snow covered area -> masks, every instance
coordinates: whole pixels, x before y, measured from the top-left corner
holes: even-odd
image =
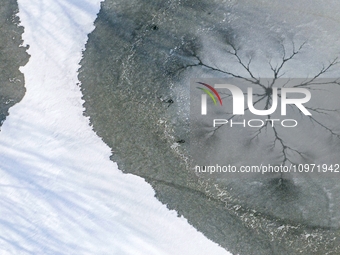
[[[24,43],[30,45],[29,53],[31,57],[29,63],[20,70],[25,74],[27,92],[23,100],[10,110],[10,114],[1,129],[0,138],[0,254],[4,255],[35,254],[75,254],[79,255],[124,254],[140,254],[151,255],[170,254],[183,255],[228,254],[228,252],[209,240],[187,223],[186,219],[177,217],[177,212],[169,210],[155,198],[153,189],[141,178],[121,172],[114,163],[109,160],[110,150],[95,134],[89,125],[89,120],[83,116],[82,96],[78,87],[77,71],[88,33],[94,29],[93,24],[100,7],[100,0],[19,0],[19,15],[25,30],[23,37]]]

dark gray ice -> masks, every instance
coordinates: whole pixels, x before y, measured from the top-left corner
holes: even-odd
[[[285,78],[312,77],[336,58],[339,51],[332,41],[338,40],[340,35],[332,28],[340,22],[328,16],[332,13],[336,15],[339,6],[331,0],[328,6],[307,6],[305,1],[289,1],[284,4],[278,1],[263,1],[259,4],[252,1],[144,1],[140,0],[128,1],[105,0],[95,23],[96,28],[89,36],[79,72],[85,107],[94,129],[104,142],[112,148],[112,158],[124,172],[135,174],[144,178],[153,186],[159,200],[185,217],[196,229],[234,254],[255,255],[290,254],[340,254],[339,218],[340,194],[337,179],[302,176],[275,176],[253,180],[236,180],[221,176],[201,177],[190,168],[190,140],[189,117],[190,79],[205,78],[228,78],[231,72],[248,78],[248,74],[232,54],[228,54],[232,45],[239,49],[241,59],[247,62],[251,58],[251,69],[256,76],[271,77],[272,73],[268,62],[279,63],[284,53],[290,54],[301,45],[305,45],[296,57],[284,66]],[[273,138],[273,131],[269,131],[250,142],[250,134],[242,134],[239,139],[229,140],[233,146],[224,147],[220,144],[220,149],[229,152],[226,161],[236,163],[259,158],[269,162],[279,163],[283,161],[282,149],[278,146],[273,154],[267,153],[264,142]],[[335,134],[311,121],[310,130],[321,130],[316,137],[322,137],[322,143],[312,145],[318,153],[323,148],[327,150],[317,157],[319,161],[325,160],[330,150],[333,162],[338,156],[340,129],[335,125],[329,127]],[[313,162],[313,148],[307,141],[312,133],[292,135],[281,130],[280,137],[295,148],[308,151],[309,158],[303,160],[290,152],[286,153],[292,161]],[[315,114],[317,120],[327,121],[328,117],[339,120],[338,111],[327,114]],[[323,76],[331,78],[339,74],[336,65]],[[330,95],[338,93],[338,87],[326,87]],[[328,107],[339,107],[337,100],[330,98]]]
[[[19,24],[19,19],[16,15],[18,11],[18,6],[16,0],[2,0],[0,7],[0,84],[0,127],[8,114],[9,108],[20,101],[23,97],[25,93],[24,82],[24,75],[19,71],[19,67],[23,66],[27,63],[29,56],[26,52],[26,47],[21,46],[23,42],[21,37],[24,30]]]

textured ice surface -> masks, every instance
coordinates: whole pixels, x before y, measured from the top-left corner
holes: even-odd
[[[114,159],[124,171],[142,176],[152,184],[160,200],[186,217],[190,223],[211,239],[236,254],[339,254],[338,215],[339,198],[337,179],[288,177],[281,183],[279,177],[242,182],[225,178],[199,179],[186,167],[190,141],[188,121],[189,113],[189,88],[190,78],[227,77],[225,73],[213,69],[217,69],[245,76],[249,76],[234,57],[226,53],[231,43],[239,49],[241,60],[252,58],[251,69],[256,76],[271,77],[269,61],[274,65],[282,59],[283,49],[289,54],[305,42],[304,47],[298,55],[283,68],[286,77],[298,78],[311,77],[339,55],[338,43],[340,38],[338,14],[340,7],[338,1],[325,1],[311,4],[307,1],[130,1],[105,0],[95,24],[96,29],[90,34],[79,75],[87,113],[95,130],[112,149]],[[288,141],[290,134],[280,131],[285,140],[297,148],[314,152],[312,146],[324,147],[325,151],[316,159],[322,162],[332,150],[332,158],[337,158],[339,139],[313,122],[308,128],[321,133],[310,138],[310,133],[298,134]],[[232,138],[231,146],[224,149],[230,154],[234,154],[233,163],[242,163],[245,155],[249,158],[260,158],[281,161],[283,155],[267,154],[263,144],[249,143],[249,136],[242,134],[239,139]],[[337,67],[326,73],[324,77],[338,77]],[[324,137],[322,143],[316,142],[315,137]],[[321,114],[314,114],[323,120],[328,119]],[[268,131],[265,135],[270,139],[273,134]],[[338,118],[337,112],[327,116]],[[313,152],[307,159],[313,162]],[[339,93],[329,88],[331,94]],[[339,131],[336,126],[332,126],[335,132]],[[256,152],[251,154],[249,148]]]

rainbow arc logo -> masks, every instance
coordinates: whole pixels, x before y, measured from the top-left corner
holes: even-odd
[[[220,96],[218,92],[210,85],[205,83],[199,82],[196,83],[203,85],[203,86],[207,87],[205,88],[196,87],[199,89],[205,92],[213,101],[216,106],[217,102],[217,101],[215,97],[216,96],[221,106],[222,106],[222,101]],[[205,89],[207,88],[208,88],[209,89]]]

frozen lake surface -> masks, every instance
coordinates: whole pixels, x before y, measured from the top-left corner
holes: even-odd
[[[311,4],[308,0],[222,1],[106,0],[102,2],[98,0],[18,0],[19,17],[24,30],[17,26],[15,1],[2,2],[2,59],[0,121],[4,120],[10,106],[9,115],[0,129],[0,254],[179,254],[242,254],[246,255],[339,254],[340,187],[337,179],[302,175],[245,180],[230,179],[223,175],[197,176],[189,167],[190,145],[189,112],[190,78],[221,78],[236,74],[246,77],[250,75],[239,62],[250,60],[251,72],[257,77],[270,77],[274,74],[269,64],[278,65],[280,61],[303,45],[292,61],[288,61],[282,70],[286,78],[313,77],[339,57],[339,1],[331,0]],[[230,133],[229,146],[217,143],[215,150],[225,152],[225,162],[236,164],[268,162],[275,164],[291,161],[304,162],[337,162],[339,147],[339,86],[332,85],[313,93],[314,118],[302,122],[307,131],[293,133],[270,129],[251,141],[253,134],[245,129],[242,135]],[[332,79],[339,76],[338,65],[334,65],[321,76]],[[26,91],[24,98],[23,76],[18,70],[28,59],[27,53],[31,56],[28,63],[19,70],[24,74]],[[266,150],[277,137],[281,139],[272,150]],[[216,133],[214,141],[222,140],[223,135]],[[227,54],[233,50],[233,44],[239,55]],[[322,108],[329,108],[325,115]],[[293,113],[294,119],[301,115]]]
[[[337,254],[339,247],[339,191],[338,178],[322,178],[325,176],[289,175],[282,180],[280,174],[254,180],[231,179],[224,175],[196,176],[188,166],[190,143],[189,114],[189,87],[191,78],[218,78],[229,77],[231,73],[247,77],[251,75],[239,62],[247,64],[250,59],[251,73],[258,77],[270,78],[274,75],[270,65],[274,68],[284,60],[285,64],[281,70],[284,78],[311,78],[321,73],[324,78],[335,78],[339,76],[337,61],[340,35],[337,15],[340,5],[336,0],[312,4],[307,1],[166,1],[137,1],[132,2],[105,0],[95,23],[95,29],[89,36],[79,75],[86,111],[96,132],[112,150],[112,158],[122,170],[141,176],[151,183],[159,200],[185,217],[196,228],[210,238],[235,254]],[[225,154],[225,163],[239,164],[256,164],[264,163],[279,164],[292,162],[303,163],[338,163],[339,137],[339,103],[335,95],[339,94],[339,85],[322,87],[322,92],[313,92],[313,118],[300,121],[304,131],[299,130],[269,129],[255,139],[251,139],[255,134],[246,130],[229,132],[228,148],[220,141],[223,135],[216,133],[211,140],[215,150]],[[302,119],[298,112],[289,112],[295,118]],[[237,55],[227,54],[235,49],[239,50]],[[325,114],[319,111],[324,108],[331,109]],[[285,62],[292,54],[294,59]]]

